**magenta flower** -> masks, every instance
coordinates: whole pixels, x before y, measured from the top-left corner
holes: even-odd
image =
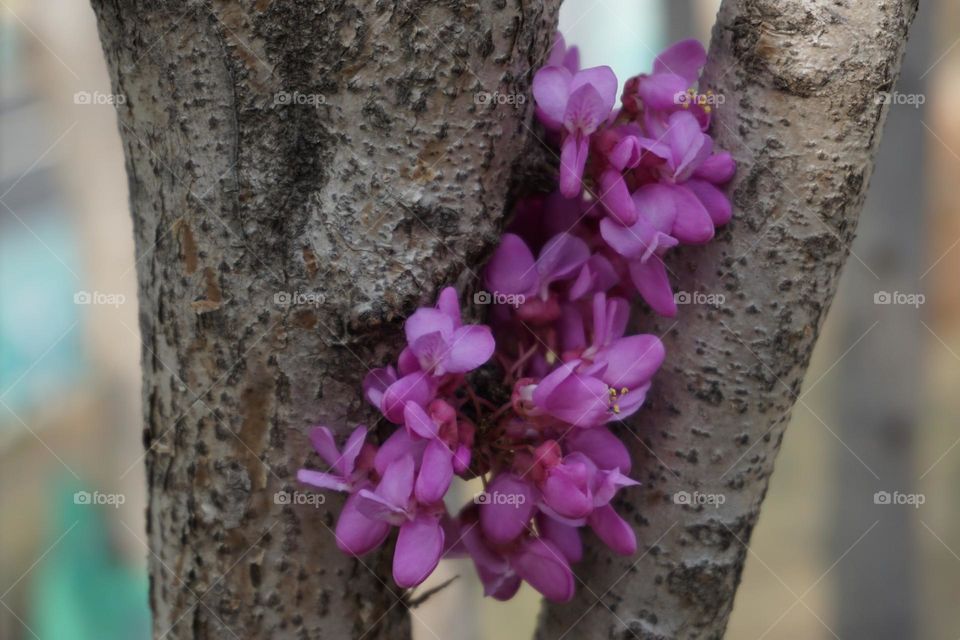
[[[697,82],[700,70],[706,62],[706,52],[701,43],[692,39],[676,43],[658,55],[654,62],[652,74],[639,76],[636,88],[637,97],[649,108],[655,110],[669,110],[681,108],[683,103],[681,96],[688,95],[687,91]]]
[[[358,425],[347,440],[342,453],[338,451],[331,430],[323,426],[314,428],[309,436],[317,453],[331,466],[332,472],[321,472],[304,469],[298,470],[297,479],[301,482],[325,489],[350,492],[369,483],[367,479],[372,460],[364,460],[358,465],[358,457],[363,449],[368,429],[362,425]],[[372,447],[368,447],[368,454],[372,452]]]
[[[400,528],[394,555],[393,572],[395,582],[404,589],[421,583],[435,568],[443,551],[444,535],[439,516],[436,512],[422,507],[414,497],[415,461],[410,455],[391,462],[375,490],[361,489],[358,494],[357,509],[369,520],[380,521]]]
[[[485,281],[488,288],[497,293],[536,296],[545,301],[549,295],[549,288],[552,283],[569,279],[577,275],[579,270],[590,257],[590,250],[583,240],[568,233],[557,234],[544,245],[535,261],[525,242],[518,235],[504,234],[501,242],[488,263],[485,273]]]
[[[369,402],[379,409],[387,419],[396,424],[403,423],[403,412],[407,402],[414,402],[425,407],[433,398],[436,392],[436,381],[428,374],[418,370],[399,378],[393,367],[373,369],[368,373],[363,382],[364,393]]]
[[[462,373],[470,371],[484,364],[493,354],[495,346],[489,327],[481,325],[462,325],[455,289],[448,287],[442,292],[436,308],[419,308],[405,323],[405,333],[410,350],[416,357],[422,371],[438,377],[448,373]]]
[[[460,514],[462,543],[475,565],[486,595],[502,601],[511,598],[519,588],[522,579],[526,581],[549,600],[563,602],[570,600],[574,592],[574,579],[568,561],[563,552],[547,539],[528,536],[509,546],[498,545],[487,539],[481,528],[475,526],[477,516],[475,508],[469,508]]]
[[[539,411],[565,423],[578,427],[593,427],[609,421],[611,408],[607,384],[597,377],[576,373],[581,363],[578,359],[561,365],[537,384],[532,394],[532,401]]]
[[[565,197],[572,198],[580,193],[589,147],[590,137],[610,115],[616,100],[617,80],[612,70],[607,66],[596,67],[572,73],[566,67],[550,66],[539,70],[534,78],[532,89],[537,104],[536,113],[546,128],[553,130],[562,130],[564,134],[560,158],[560,191]]]
[[[331,431],[325,427],[317,427],[311,431],[311,440],[318,454],[331,466],[332,472],[327,473],[304,469],[298,471],[297,478],[301,482],[325,489],[350,492],[351,496],[347,499],[336,524],[335,535],[337,546],[345,553],[355,556],[363,555],[381,545],[391,529],[388,524],[370,520],[359,511],[356,491],[372,485],[369,479],[373,447],[365,442],[367,431],[361,424],[353,432],[341,452],[337,450]]]

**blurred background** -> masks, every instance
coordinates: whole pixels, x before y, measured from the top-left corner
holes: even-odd
[[[950,0],[923,1],[890,113],[860,229],[784,443],[757,528],[728,631],[729,638],[958,638],[960,631],[960,511],[953,488],[960,484],[960,217],[953,193],[960,171],[960,5]],[[83,0],[0,0],[0,639],[133,640],[149,638],[139,375],[139,360],[134,253],[118,124],[92,12]],[[611,64],[622,79],[649,67],[656,52],[675,39],[692,36],[706,42],[718,3],[713,0],[565,0],[560,29],[582,52],[584,66]],[[463,576],[415,612],[418,638],[528,639],[540,605],[529,589],[507,604],[482,599],[471,567],[446,560],[430,582]]]

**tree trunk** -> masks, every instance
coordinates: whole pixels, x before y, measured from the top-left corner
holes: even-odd
[[[668,356],[635,429],[621,432],[634,443],[635,467],[644,486],[629,491],[622,507],[630,513],[641,543],[638,557],[616,558],[594,543],[577,569],[581,583],[573,603],[546,606],[540,620],[539,638],[720,638],[724,631],[769,477],[816,338],[853,239],[887,108],[877,101],[877,92],[892,91],[917,0],[841,3],[770,0],[725,0],[721,6],[701,87],[724,97],[712,127],[718,146],[733,152],[739,167],[730,191],[734,204],[734,219],[709,246],[679,251],[670,265],[680,292],[725,295],[722,305],[682,304],[676,320],[652,319],[647,323],[664,336]]]
[[[284,504],[274,495],[297,490],[294,475],[312,453],[305,432],[317,422],[345,430],[372,416],[361,399],[360,381],[366,370],[396,356],[401,318],[419,303],[432,301],[439,285],[468,277],[498,236],[516,159],[523,157],[532,109],[508,97],[528,94],[531,70],[541,64],[554,34],[558,3],[337,0],[322,2],[124,2],[93,0],[118,106],[135,228],[143,351],[144,439],[149,490],[150,596],[156,638],[402,638],[409,635],[406,601],[379,557],[352,560],[336,550],[331,530],[341,501],[330,498],[328,505]]]

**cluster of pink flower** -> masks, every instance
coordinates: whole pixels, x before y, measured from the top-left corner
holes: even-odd
[[[470,555],[489,596],[511,598],[524,580],[551,600],[565,601],[574,595],[574,579],[570,566],[583,556],[579,528],[587,525],[614,552],[630,555],[637,551],[634,530],[610,505],[619,488],[638,484],[627,476],[632,465],[626,446],[605,425],[637,412],[666,353],[656,335],[627,334],[631,298],[639,294],[656,313],[674,315],[677,307],[661,256],[674,245],[706,243],[731,214],[730,203],[718,187],[731,178],[735,167],[728,153],[714,153],[708,129],[711,105],[691,89],[707,56],[697,41],[681,41],[658,56],[652,73],[630,79],[615,111],[617,80],[608,66],[579,70],[577,49],[566,49],[561,40],[532,83],[538,118],[561,153],[559,192],[520,201],[510,226],[485,269],[484,284],[494,296],[488,325],[463,325],[456,289],[444,288],[435,308],[420,308],[405,322],[406,344],[396,365],[370,371],[363,384],[366,399],[398,428],[378,447],[367,440],[367,428],[359,425],[339,451],[329,428],[319,426],[310,433],[315,449],[332,468],[328,473],[302,469],[297,478],[310,485],[350,493],[336,525],[336,542],[344,552],[360,556],[381,545],[394,526],[400,527],[392,564],[395,582],[405,588],[422,583],[444,555]],[[454,476],[483,479],[484,491],[453,518],[443,502]]]

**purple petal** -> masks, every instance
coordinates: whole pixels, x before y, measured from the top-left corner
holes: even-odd
[[[590,458],[599,468],[608,469],[618,469],[625,474],[630,473],[631,463],[629,453],[624,443],[605,427],[599,427],[591,429],[572,430],[565,438],[566,448],[571,452],[581,452]]]
[[[570,84],[570,91],[571,95],[578,91],[581,87],[590,86],[594,89],[600,99],[600,103],[605,112],[601,119],[605,119],[616,103],[618,84],[616,76],[612,69],[607,66],[599,66],[581,70],[575,74]]]
[[[501,473],[490,482],[485,493],[486,500],[479,508],[480,524],[484,535],[495,544],[504,544],[513,540],[525,531],[531,519],[535,505],[534,489],[529,483],[510,473]]]
[[[343,477],[328,473],[315,471],[306,469],[300,469],[297,473],[297,478],[299,482],[321,488],[337,491],[349,491],[350,485],[345,481]]]
[[[724,184],[732,178],[735,172],[736,165],[729,152],[724,151],[713,154],[704,160],[695,171],[693,176],[697,178],[701,178],[715,184]]]
[[[446,287],[440,293],[438,297],[437,306],[438,310],[451,319],[454,328],[461,327],[462,321],[457,290],[453,287]]]
[[[406,429],[399,429],[394,431],[378,449],[374,458],[374,467],[378,474],[383,475],[390,464],[395,461],[408,455],[416,459],[421,455],[426,445],[425,440],[411,436]]]
[[[561,311],[561,315],[558,322],[560,342],[563,350],[570,351],[585,348],[587,345],[583,317],[579,310],[573,305],[563,305]]]
[[[534,538],[526,542],[520,551],[511,556],[511,564],[516,572],[534,588],[551,601],[566,602],[572,598],[574,591],[574,579],[568,563],[559,550],[550,543],[542,539]]]
[[[640,144],[638,137],[634,135],[627,135],[617,143],[614,147],[607,155],[607,159],[611,166],[620,171],[630,168],[636,167],[640,161],[643,148]]]
[[[622,225],[631,226],[637,219],[637,211],[633,200],[621,173],[609,169],[601,174],[599,186],[601,193],[601,200],[608,213],[612,216]]]
[[[572,80],[572,75],[566,68],[555,66],[549,66],[541,69],[535,74],[532,86],[532,91],[537,107],[537,115],[546,128],[557,129],[561,128],[567,103],[570,93],[570,84]]]
[[[628,523],[619,516],[611,505],[605,505],[594,510],[588,519],[589,524],[598,537],[615,552],[622,555],[631,555],[635,553],[637,548],[636,535]]]
[[[598,471],[595,476],[595,485],[593,493],[594,506],[599,507],[608,504],[619,490],[624,487],[640,485],[640,483],[625,475],[616,469]]]
[[[656,73],[652,75],[640,77],[637,86],[637,93],[646,105],[653,110],[667,110],[676,108],[680,103],[679,95],[685,94],[691,83],[679,75],[668,73]]]
[[[406,511],[405,507],[397,505],[374,492],[368,489],[361,489],[356,495],[357,499],[356,504],[358,511],[368,519],[393,523],[401,522],[406,519]]]
[[[312,428],[309,435],[313,447],[326,463],[340,472],[338,465],[341,456],[336,446],[333,435],[330,429],[324,426]]]
[[[637,261],[631,262],[629,269],[632,281],[642,297],[655,312],[663,316],[674,317],[677,311],[676,305],[665,267],[661,259],[653,255],[648,261],[644,262]]]
[[[683,185],[693,193],[705,208],[715,226],[720,226],[726,224],[732,216],[731,204],[726,195],[709,182],[697,179],[690,179]]]
[[[464,373],[480,367],[490,359],[495,349],[495,342],[489,327],[482,325],[467,325],[456,330],[453,335],[444,360],[444,371],[452,373]]]
[[[541,487],[544,501],[553,511],[566,518],[574,519],[586,517],[593,510],[593,503],[592,496],[584,492],[584,487],[580,484],[586,478],[577,478],[579,474],[574,471],[568,473],[562,464],[551,471]]]
[[[633,199],[637,210],[655,230],[669,234],[672,230],[677,216],[676,201],[672,195],[669,186],[657,183],[645,185],[633,193]]]
[[[600,231],[602,237],[609,247],[619,254],[629,259],[638,259],[653,252],[656,248],[657,232],[645,218],[641,209],[641,216],[637,218],[634,224],[628,227],[623,226],[611,218],[604,218],[600,223]]]
[[[684,111],[672,113],[669,119],[669,128],[666,138],[671,150],[675,179],[679,181],[687,179],[699,165],[712,154],[712,140],[708,135],[704,134],[697,119],[691,113]]]
[[[439,427],[431,418],[421,406],[413,402],[409,402],[405,404],[404,415],[404,424],[408,431],[428,440],[436,437]]]
[[[600,377],[611,387],[618,390],[622,388],[633,389],[649,382],[660,367],[665,357],[665,349],[661,341],[655,335],[643,334],[625,337],[615,341],[608,349],[604,349],[594,361],[608,364],[605,373]]]
[[[484,587],[484,595],[500,600],[509,600],[519,588],[521,581],[510,566],[507,558],[489,548],[484,541],[479,529],[471,524],[463,526],[462,541],[475,565],[479,577]]]
[[[578,528],[562,523],[542,513],[537,516],[538,529],[542,537],[554,545],[562,554],[569,563],[576,563],[582,559],[583,547]]]
[[[499,244],[488,264],[485,271],[485,279],[486,285],[493,293],[510,294],[531,295],[536,291],[538,283],[538,276],[533,255],[526,244],[519,236],[509,233],[503,235]]]
[[[455,451],[453,459],[453,467],[455,472],[459,474],[465,473],[469,468],[472,456],[471,448],[465,444],[460,444]]]
[[[368,372],[364,379],[362,384],[364,395],[368,402],[378,409],[380,409],[384,391],[393,383],[397,381],[397,375],[393,367],[389,366],[384,368],[377,368]]]
[[[568,297],[572,300],[577,300],[588,294],[606,291],[618,283],[620,278],[613,266],[608,259],[599,253],[594,253],[582,267],[576,280],[571,286]]]
[[[656,57],[653,67],[654,73],[669,73],[683,77],[690,86],[698,79],[700,69],[706,64],[706,52],[702,44],[694,39],[687,39],[675,43]]]
[[[560,193],[567,198],[574,198],[580,194],[582,186],[582,178],[589,150],[589,137],[584,135],[571,134],[566,136],[561,148],[559,179],[560,179]]]
[[[415,462],[411,455],[406,455],[390,463],[387,467],[376,489],[376,494],[391,504],[404,509],[409,501],[413,491]]]
[[[671,185],[657,185],[662,190],[666,190],[673,199],[676,212],[676,217],[670,234],[682,242],[688,244],[704,244],[714,237],[715,230],[714,223],[706,209],[699,199],[689,190],[683,186]]]
[[[432,440],[425,449],[422,464],[416,480],[415,493],[418,502],[422,504],[432,504],[441,500],[451,484],[453,474],[452,455],[446,444],[438,440]]]
[[[436,516],[421,515],[416,518],[403,524],[400,528],[393,560],[393,577],[398,586],[405,588],[411,588],[423,582],[436,568],[443,549],[444,533]]]
[[[574,275],[577,271],[590,257],[590,251],[586,243],[580,238],[568,233],[560,233],[549,240],[541,250],[537,260],[536,267],[540,281],[540,286],[544,288],[554,281],[565,279]]]
[[[570,134],[588,136],[597,130],[610,114],[613,104],[608,105],[595,87],[589,84],[585,84],[575,89],[572,89],[564,115],[564,127]]]
[[[343,552],[353,556],[361,556],[380,546],[390,532],[391,527],[388,523],[381,520],[372,520],[363,515],[357,508],[358,500],[358,493],[348,498],[342,509],[336,525],[335,534],[337,547]]]
[[[414,314],[407,319],[404,329],[407,341],[412,347],[419,339],[431,334],[439,334],[444,338],[448,338],[454,331],[454,322],[448,315],[438,309],[430,308],[419,308]]]
[[[361,451],[367,435],[367,428],[362,425],[358,425],[350,435],[344,447],[340,461],[334,465],[344,476],[348,476],[354,471],[357,458]]]
[[[533,402],[551,416],[575,426],[586,427],[598,425],[606,421],[608,410],[608,396],[607,385],[597,378],[579,375],[573,372],[573,367],[578,365],[579,361],[574,361],[557,368],[539,383],[533,394]]]
[[[396,424],[402,424],[405,406],[407,402],[414,402],[424,407],[433,399],[434,389],[429,375],[423,372],[416,372],[401,378],[389,386],[382,395],[381,410],[387,419]]]

